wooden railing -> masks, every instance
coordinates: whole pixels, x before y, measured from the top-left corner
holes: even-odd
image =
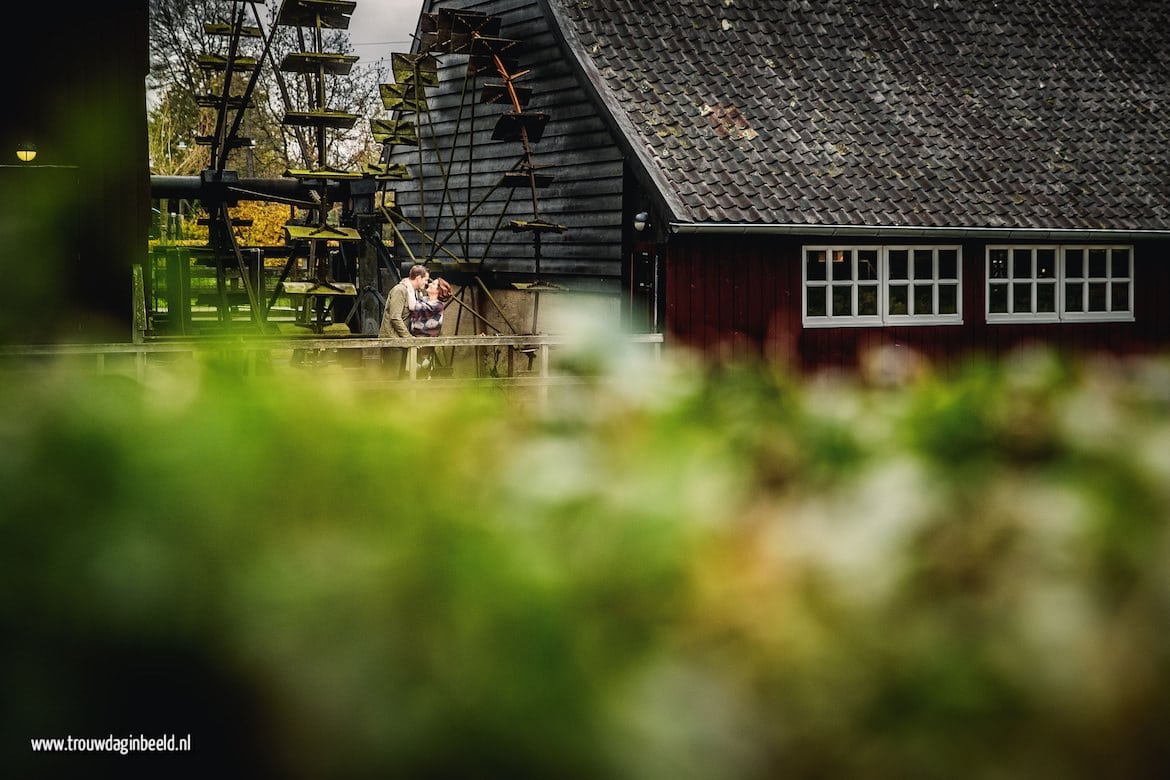
[[[480,379],[493,379],[515,384],[551,384],[559,380],[549,357],[554,349],[579,343],[571,335],[464,335],[423,338],[311,337],[259,336],[184,338],[158,338],[136,343],[62,344],[0,346],[0,369],[17,365],[23,367],[40,359],[93,357],[92,369],[109,371],[111,358],[132,358],[135,374],[145,376],[151,356],[187,354],[197,358],[202,355],[243,356],[245,367],[256,368],[260,358],[271,362],[274,354],[288,352],[288,361],[304,362],[307,356],[336,355],[345,350],[362,350],[362,358],[380,364],[384,348],[403,348],[407,350],[406,369],[409,380],[419,379],[417,353],[420,348],[507,348],[505,374],[490,377],[476,376],[453,377],[446,381],[465,382]],[[664,341],[662,334],[635,334],[615,337],[615,348],[622,345],[647,345],[652,360],[659,359]],[[514,360],[519,354],[535,363],[535,370],[517,373]]]

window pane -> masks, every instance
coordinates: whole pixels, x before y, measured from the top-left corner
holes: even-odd
[[[826,280],[826,253],[822,250],[814,250],[806,252],[806,278],[809,280]]]
[[[1028,282],[1017,282],[1012,284],[1012,311],[1015,313],[1032,313],[1032,284]]]
[[[933,252],[930,250],[914,250],[914,279],[923,280],[933,278]]]
[[[951,284],[939,285],[939,314],[957,314],[957,296],[958,286]]]
[[[1107,274],[1107,266],[1106,262],[1107,252],[1103,249],[1090,249],[1088,265],[1089,277],[1094,278],[1104,278]]]
[[[905,315],[909,313],[909,288],[905,285],[891,285],[889,288],[889,300],[888,313],[895,315]]]
[[[858,292],[858,315],[878,315],[878,288],[874,285],[864,285],[859,287]]]
[[[834,285],[832,288],[832,316],[852,316],[852,285]]]
[[[938,254],[939,260],[939,268],[938,275],[940,279],[958,279],[958,271],[957,250],[940,250]]]
[[[1065,297],[1065,310],[1071,312],[1080,312],[1084,311],[1083,300],[1083,289],[1084,285],[1081,283],[1072,283],[1066,284]]]
[[[914,285],[914,314],[919,315],[934,314],[933,295],[933,285]]]
[[[1008,253],[1006,249],[995,249],[990,251],[989,255],[990,267],[990,278],[997,279],[1003,279],[1007,278],[1007,271]]]
[[[1007,301],[1008,299],[1007,292],[1008,286],[1005,284],[995,284],[990,286],[989,291],[989,313],[1008,313]]]
[[[851,280],[853,277],[853,254],[851,250],[833,250],[832,277],[835,280]]]
[[[878,276],[877,269],[877,250],[860,250],[858,253],[858,271],[857,278],[860,280],[877,280]]]
[[[908,252],[905,250],[894,250],[889,252],[889,279],[908,279]]]
[[[1027,279],[1032,278],[1033,274],[1032,269],[1032,254],[1031,250],[1025,249],[1015,249],[1013,253],[1012,274],[1013,278],[1022,279]]]
[[[1125,282],[1114,282],[1111,286],[1111,311],[1118,312],[1129,311],[1129,284]]]
[[[1129,251],[1125,249],[1115,249],[1112,253],[1112,274],[1113,278],[1128,278],[1130,275],[1130,270]]]
[[[826,316],[826,306],[827,288],[823,287],[812,287],[806,289],[807,313],[810,317]]]
[[[1055,283],[1042,283],[1037,285],[1037,301],[1036,312],[1053,313],[1056,311],[1056,287]]]
[[[1055,278],[1055,250],[1047,249],[1037,250],[1036,259],[1036,276],[1040,278]]]
[[[1088,311],[1093,312],[1107,311],[1106,304],[1107,283],[1089,283],[1088,302]]]
[[[1076,250],[1067,250],[1065,255],[1066,261],[1066,277],[1071,278],[1083,278],[1083,250]]]

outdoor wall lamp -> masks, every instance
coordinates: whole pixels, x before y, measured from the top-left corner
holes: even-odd
[[[645,230],[649,223],[649,213],[642,211],[634,215],[633,226],[636,231],[641,232]]]
[[[16,155],[21,162],[31,162],[37,155],[38,150],[35,144],[28,142],[22,142],[17,145]]]

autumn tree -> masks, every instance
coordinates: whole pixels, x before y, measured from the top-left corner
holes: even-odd
[[[310,107],[313,84],[307,77],[282,73],[278,65],[289,52],[315,50],[303,29],[275,24],[281,4],[276,0],[259,3],[241,3],[224,0],[150,0],[149,36],[150,46],[148,137],[152,174],[194,176],[210,165],[209,147],[195,140],[216,134],[217,109],[207,105],[209,96],[222,96],[224,74],[199,68],[201,55],[229,56],[234,27],[254,33],[238,37],[235,57],[251,57],[260,63],[254,83],[249,73],[234,73],[228,91],[231,96],[249,97],[238,135],[252,140],[250,145],[229,151],[225,167],[249,178],[278,178],[291,168],[319,167],[317,144],[311,131],[282,124],[286,110]],[[358,170],[363,163],[376,160],[381,148],[372,141],[368,120],[382,110],[377,84],[388,79],[382,66],[357,64],[347,76],[331,76],[325,80],[325,107],[362,116],[349,131],[328,130],[325,165],[345,170]],[[240,237],[242,242],[268,245],[282,242],[280,227],[288,218],[287,205],[244,200],[232,210],[234,216],[253,221]],[[322,30],[321,51],[348,54],[353,52],[346,30]],[[183,234],[192,241],[206,240],[206,229],[191,223]],[[206,215],[198,203],[191,203],[188,212],[195,218]],[[226,122],[234,119],[235,111],[228,111]]]
[[[202,70],[198,64],[200,55],[229,55],[231,36],[216,31],[238,22],[256,32],[258,37],[240,37],[236,55],[255,58],[260,64],[239,134],[252,140],[252,146],[231,151],[227,166],[249,177],[279,177],[288,169],[315,165],[316,147],[308,131],[281,124],[285,111],[310,106],[309,80],[280,72],[278,65],[289,52],[312,50],[302,28],[275,25],[280,2],[241,3],[224,0],[150,0],[149,38],[151,55],[148,82],[151,100],[148,115],[152,172],[174,175],[192,175],[208,164],[207,147],[196,147],[195,138],[215,133],[216,109],[200,105],[198,97],[222,94],[222,74]],[[382,110],[377,83],[387,79],[381,66],[358,63],[347,76],[330,76],[326,81],[325,105],[330,109],[356,113],[361,119],[348,131],[328,130],[325,165],[350,170],[376,158],[378,150],[370,134],[368,120]],[[322,51],[352,53],[347,30],[322,30]],[[247,89],[249,74],[233,74],[231,94],[242,96]]]

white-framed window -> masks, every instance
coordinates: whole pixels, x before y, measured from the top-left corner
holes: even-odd
[[[986,251],[986,316],[989,323],[1032,321],[1046,322],[1067,321],[1133,321],[1133,251],[1131,246],[1087,245],[1034,246],[1026,245],[990,245]]]
[[[849,324],[862,325],[881,324],[880,307],[880,248],[867,246],[832,247],[828,246],[804,247],[804,320],[827,325]]]
[[[807,327],[847,327],[852,326],[961,324],[961,248],[957,246],[884,246],[825,245],[802,247],[803,281],[802,323]]]
[[[987,305],[987,318],[990,323],[999,320],[1058,321],[1057,247],[1048,246],[990,246],[986,251]]]

